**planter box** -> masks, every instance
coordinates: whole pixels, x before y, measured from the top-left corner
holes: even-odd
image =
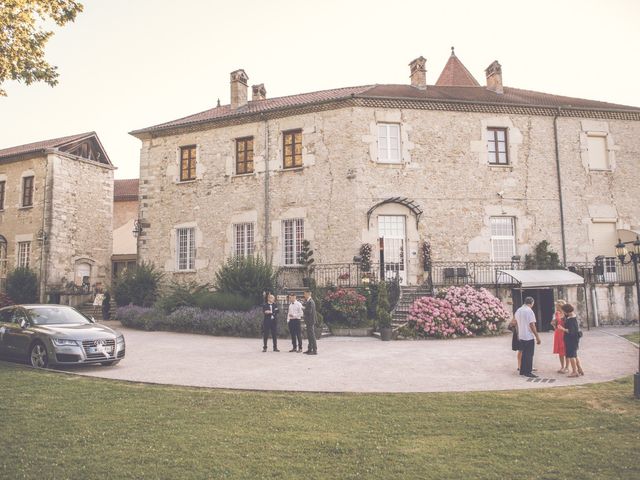
[[[374,329],[369,327],[355,328],[330,327],[332,334],[336,336],[343,336],[362,337],[371,336]]]

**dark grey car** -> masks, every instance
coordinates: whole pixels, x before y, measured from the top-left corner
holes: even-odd
[[[58,305],[33,304],[35,305],[15,305],[0,309],[0,356],[28,362],[34,367],[43,368],[54,365],[90,364],[115,365],[125,356],[125,343],[123,335],[106,326],[97,323],[71,307]]]

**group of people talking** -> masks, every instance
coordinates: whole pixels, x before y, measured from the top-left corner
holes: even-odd
[[[554,317],[551,323],[554,329],[554,338],[553,353],[559,356],[561,366],[557,373],[568,373],[570,365],[571,371],[567,377],[578,377],[584,375],[578,354],[579,342],[582,335],[579,323],[576,316],[574,307],[563,300],[557,300]],[[533,372],[533,360],[535,345],[541,343],[536,326],[536,317],[533,311],[534,301],[533,297],[526,297],[522,306],[515,312],[513,320],[509,326],[513,331],[512,349],[518,351],[518,369],[520,375],[531,378],[538,378]]]
[[[304,290],[304,298],[302,302],[298,300],[295,294],[288,295],[289,304],[287,314],[287,322],[292,342],[293,348],[288,352],[296,352],[311,355],[317,355],[317,344],[315,334],[316,316],[316,307],[310,290]],[[275,300],[275,296],[270,293],[266,293],[266,302],[263,306],[264,319],[263,320],[263,352],[267,352],[269,336],[272,338],[274,352],[280,352],[277,347],[278,331],[278,320],[279,308]],[[302,335],[302,323],[303,319],[306,327],[308,344],[307,350],[303,352]]]

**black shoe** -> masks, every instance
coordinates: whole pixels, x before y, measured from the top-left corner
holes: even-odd
[[[297,352],[297,348],[293,347],[295,348],[293,348],[290,350],[288,351],[291,352]]]
[[[305,351],[304,350],[303,354],[312,354],[313,352],[309,350]]]
[[[280,350],[276,348],[274,348],[273,351],[276,352],[280,352]]]
[[[267,347],[265,347],[267,346],[263,347],[262,352],[266,352],[267,351]]]
[[[303,349],[302,351],[302,348],[299,348],[298,351],[298,353],[302,353]]]
[[[311,355],[317,355],[317,351],[313,351],[313,352],[308,353]]]
[[[540,378],[536,375],[531,373],[532,374],[526,374],[523,376],[530,378]]]

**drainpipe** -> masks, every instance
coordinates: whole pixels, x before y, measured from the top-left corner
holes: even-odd
[[[264,117],[263,125],[264,123],[265,159],[265,170],[264,193],[264,220],[265,224],[264,231],[264,254],[265,262],[269,257],[269,248],[270,226],[270,217],[269,212],[270,208],[269,185],[270,176],[269,169],[269,145],[268,122],[266,117]]]
[[[555,158],[556,162],[557,176],[558,192],[559,198],[560,220],[562,247],[562,255],[563,265],[566,265],[566,244],[565,233],[563,201],[561,179],[561,174],[558,139],[557,120],[561,112],[561,107],[557,107],[557,112],[554,116],[553,122],[554,130]]]
[[[47,203],[47,184],[49,169],[49,155],[45,155],[46,161],[44,182],[43,195],[43,206],[42,223],[40,232],[41,234],[37,236],[36,240],[40,242],[40,283],[39,302],[44,303],[45,292],[46,288],[46,269],[45,264],[46,258],[45,251],[48,238],[48,233],[46,229]]]

